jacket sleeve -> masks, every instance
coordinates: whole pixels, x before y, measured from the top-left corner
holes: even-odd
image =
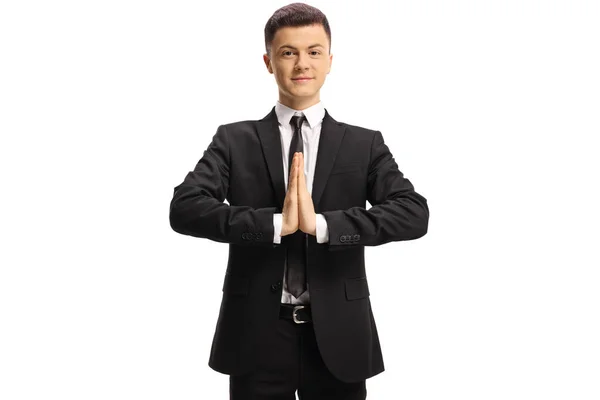
[[[368,200],[372,207],[368,210],[362,207],[354,207],[344,210],[325,211],[321,213],[326,217],[329,233],[328,250],[333,251],[346,249],[358,246],[377,246],[388,242],[412,240],[424,236],[427,232],[428,227],[429,211],[426,199],[415,191],[410,181],[404,177],[383,139],[381,132],[377,131],[374,136],[371,146],[367,190]]]
[[[189,172],[182,183],[174,188],[173,198],[170,204],[170,211],[169,216],[171,228],[178,233],[211,240],[218,242],[254,246],[266,246],[273,247],[274,228],[273,223],[273,216],[276,211],[276,207],[261,208],[254,208],[247,206],[232,206],[223,202],[229,190],[230,152],[226,127],[221,125],[193,171]]]

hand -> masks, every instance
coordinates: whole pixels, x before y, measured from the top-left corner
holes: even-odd
[[[298,217],[299,221],[299,229],[306,233],[316,236],[316,215],[312,198],[307,189],[306,178],[304,172],[304,160],[303,153],[297,153],[299,158],[298,177],[297,189],[298,199],[298,209],[299,213]]]
[[[293,158],[292,165],[289,177],[289,183],[288,188],[284,202],[282,213],[282,226],[281,235],[282,237],[296,232],[299,226],[298,195],[298,179],[299,159],[296,152]]]

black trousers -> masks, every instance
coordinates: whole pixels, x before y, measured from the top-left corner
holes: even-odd
[[[277,339],[264,350],[266,355],[265,361],[259,364],[254,372],[244,375],[230,376],[230,400],[296,400],[296,390],[300,400],[365,400],[367,392],[365,380],[354,383],[348,383],[340,381],[333,376],[324,364],[318,349],[312,322],[297,324],[291,320],[280,318],[277,325]]]

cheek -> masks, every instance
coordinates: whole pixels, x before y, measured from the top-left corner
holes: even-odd
[[[282,73],[280,72],[279,71],[276,75],[276,79],[279,84],[281,84],[285,83],[285,79]]]
[[[281,78],[282,72],[281,68],[273,68],[273,72],[275,76],[278,80]]]

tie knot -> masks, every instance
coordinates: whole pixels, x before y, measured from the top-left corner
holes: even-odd
[[[293,116],[291,119],[290,123],[296,130],[300,130],[303,122],[306,119],[304,115],[300,115],[302,116]]]

